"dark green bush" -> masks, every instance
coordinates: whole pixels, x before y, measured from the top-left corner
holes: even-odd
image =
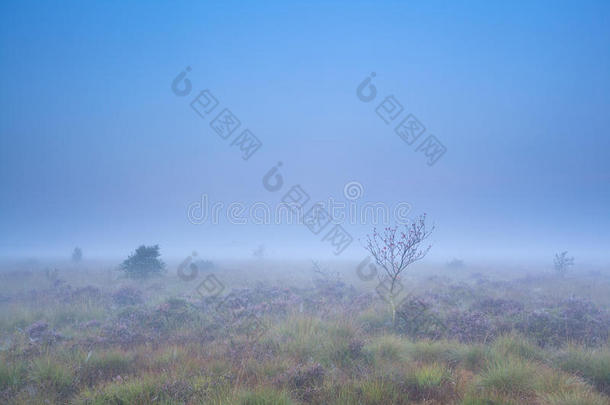
[[[120,268],[128,278],[139,279],[146,278],[155,275],[161,275],[165,270],[165,264],[159,259],[160,255],[160,249],[158,245],[150,246],[146,246],[142,245],[121,264]]]

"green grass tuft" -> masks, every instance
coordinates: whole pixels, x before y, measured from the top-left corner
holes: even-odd
[[[293,405],[295,404],[285,392],[278,391],[268,388],[262,388],[253,392],[249,392],[245,393],[241,396],[239,401],[239,405]]]
[[[542,349],[525,337],[515,334],[501,336],[492,344],[492,350],[501,357],[510,356],[514,356],[524,360],[537,361],[542,361],[544,358]]]
[[[568,392],[566,393],[557,393],[546,395],[544,398],[546,404],[551,405],[608,405],[608,400],[599,395],[594,394],[589,392]]]
[[[93,353],[84,360],[78,373],[81,381],[89,385],[95,384],[98,380],[107,380],[119,376],[124,377],[128,374],[134,371],[134,355],[117,350],[107,351],[108,352]]]
[[[416,384],[418,389],[424,390],[437,389],[449,378],[449,374],[445,368],[437,364],[431,364],[427,365],[423,365],[422,367],[417,368],[414,374],[414,381]]]
[[[473,372],[477,372],[485,368],[489,361],[491,357],[490,350],[486,347],[482,345],[470,345],[462,348],[459,352],[460,361],[460,365],[469,370]]]
[[[452,365],[459,362],[461,345],[455,343],[444,341],[430,341],[425,340],[412,343],[408,348],[409,357],[414,361],[432,363],[446,363]]]
[[[31,379],[42,388],[58,394],[61,396],[65,396],[71,392],[74,379],[73,371],[67,366],[48,356],[44,356],[33,361],[30,372]]]
[[[569,347],[557,356],[555,363],[561,370],[574,374],[583,378],[595,386],[601,392],[610,395],[610,349],[607,348],[595,350],[590,350],[573,347]]]
[[[370,343],[365,346],[364,350],[377,361],[401,361],[405,359],[409,342],[405,339],[403,339],[395,335],[384,335],[374,338]]]
[[[24,363],[20,362],[14,363],[7,363],[4,359],[0,359],[0,391],[7,389],[15,389],[19,387],[24,383],[26,374],[27,372],[27,368]]]
[[[483,390],[502,394],[513,397],[519,397],[534,395],[536,370],[533,366],[521,360],[508,358],[499,360],[492,361],[481,375],[479,385]]]

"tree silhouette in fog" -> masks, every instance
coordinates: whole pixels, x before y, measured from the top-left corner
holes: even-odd
[[[160,255],[160,249],[159,245],[147,246],[141,245],[122,263],[120,267],[127,277],[135,279],[148,277],[162,274],[165,269],[165,264],[159,259]]]
[[[83,256],[82,249],[79,247],[75,247],[72,253],[72,254],[71,258],[74,263],[77,263],[81,261]]]
[[[396,316],[396,299],[401,289],[400,278],[401,274],[413,263],[424,258],[432,246],[422,247],[423,242],[429,237],[434,228],[427,229],[426,222],[426,215],[423,214],[409,224],[405,225],[404,231],[398,229],[398,227],[385,227],[382,233],[378,233],[375,228],[372,235],[367,235],[367,243],[365,247],[370,253],[378,265],[385,270],[384,279],[380,279],[381,283],[385,281],[389,282],[389,301],[391,308],[393,321],[395,324]]]
[[[556,272],[560,277],[564,277],[567,272],[569,267],[574,265],[574,257],[567,257],[567,250],[562,252],[555,255],[554,264],[554,268]]]

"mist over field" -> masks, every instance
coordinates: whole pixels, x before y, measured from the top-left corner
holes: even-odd
[[[331,2],[98,2],[3,1],[0,8],[0,403],[117,404],[530,404],[610,404],[610,4],[604,1],[454,2],[431,1]]]

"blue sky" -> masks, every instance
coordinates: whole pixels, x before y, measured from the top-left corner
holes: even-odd
[[[280,160],[287,185],[300,184],[314,199],[343,198],[344,184],[355,180],[364,186],[362,201],[411,204],[413,215],[425,211],[436,226],[431,260],[445,261],[455,256],[467,260],[488,259],[551,260],[554,252],[568,249],[582,262],[608,264],[610,240],[610,5],[606,2],[432,2],[51,2],[4,1],[0,8],[0,256],[66,256],[79,244],[88,257],[123,256],[140,244],[159,243],[166,254],[178,257],[195,250],[208,257],[247,256],[262,243],[271,257],[332,257],[330,248],[302,226],[274,225],[189,224],[186,207],[206,193],[211,200],[277,203],[282,195],[268,192],[261,185],[261,177]],[[247,161],[188,106],[196,92],[207,88],[263,142],[263,147]],[[423,155],[402,141],[375,113],[376,105],[391,94],[447,147],[447,153],[429,168]],[[194,93],[178,98],[170,89],[173,79],[188,65]],[[356,241],[343,253],[347,258],[365,254],[358,240],[371,230],[369,225],[345,225]],[[356,87],[373,71],[378,97],[365,104],[356,97]]]

